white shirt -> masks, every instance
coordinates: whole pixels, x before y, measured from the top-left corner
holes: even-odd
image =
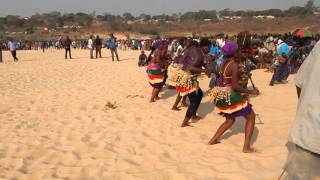
[[[88,41],[88,48],[91,49],[93,48],[93,41],[94,40],[90,39]]]
[[[10,52],[11,51],[15,51],[16,49],[16,43],[13,41],[9,41],[8,44]]]
[[[318,42],[310,54],[300,68],[295,80],[295,85],[301,88],[301,93],[298,106],[297,111],[293,125],[291,131],[289,135],[289,141],[295,143],[303,148],[315,153],[320,154],[320,42]]]
[[[180,56],[183,52],[184,48],[180,45],[179,45],[176,52],[176,56]]]

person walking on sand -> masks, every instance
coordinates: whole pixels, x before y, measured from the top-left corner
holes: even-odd
[[[93,36],[91,35],[88,41],[88,45],[87,46],[90,52],[90,59],[91,59],[95,58],[93,56],[93,49],[94,51],[93,44]]]
[[[15,41],[11,38],[8,43],[8,47],[11,53],[14,60],[14,61],[18,61],[17,54],[16,56],[16,51],[17,45]]]
[[[225,122],[220,126],[208,144],[211,145],[215,144],[220,143],[219,139],[234,123],[237,118],[242,116],[246,118],[245,133],[245,139],[243,149],[243,153],[251,153],[256,151],[251,147],[251,139],[253,134],[255,123],[255,114],[252,108],[252,106],[249,102],[247,96],[249,94],[258,95],[259,93],[258,89],[249,90],[245,88],[240,85],[239,80],[241,79],[239,70],[240,70],[239,64],[241,57],[241,53],[238,49],[237,45],[233,43],[228,43],[222,47],[222,53],[225,55],[225,59],[221,67],[219,75],[217,82],[217,86],[212,89],[209,95],[213,101],[217,109],[220,113],[219,114],[226,118]]]
[[[117,51],[117,41],[113,34],[111,32],[110,37],[108,44],[109,48],[111,52],[112,57],[112,61],[114,61],[114,56],[115,54],[118,62],[119,60],[119,59]]]
[[[71,54],[71,46],[72,42],[70,38],[68,37],[70,36],[67,36],[65,42],[64,40],[65,55],[65,59],[67,59],[67,56],[69,52],[69,58],[72,59]]]
[[[292,180],[305,179],[311,180],[320,179],[320,173],[319,169],[320,165],[320,114],[319,116],[320,108],[320,96],[319,92],[320,88],[319,80],[320,72],[320,41],[315,46],[310,54],[300,68],[296,77],[295,82],[297,89],[297,93],[299,100],[297,110],[289,136],[287,145],[288,151],[288,157],[283,170],[287,173],[287,179]]]
[[[102,45],[102,41],[99,36],[97,36],[94,42],[94,44],[96,51],[96,58],[98,58],[98,54],[99,54],[99,58],[102,58],[101,53]]]

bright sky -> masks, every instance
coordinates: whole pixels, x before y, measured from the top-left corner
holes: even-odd
[[[47,13],[53,11],[59,11],[63,13],[80,12],[90,13],[94,11],[98,14],[103,14],[106,12],[113,14],[122,14],[125,12],[129,12],[135,15],[145,13],[153,15],[158,14],[169,14],[188,11],[209,10],[217,9],[218,10],[228,8],[236,10],[240,9],[245,10],[258,10],[274,8],[286,9],[291,6],[298,5],[304,5],[307,0],[0,0],[0,16],[5,16],[9,14],[14,15],[28,16],[37,13]],[[315,0],[316,4],[320,5],[320,0]]]

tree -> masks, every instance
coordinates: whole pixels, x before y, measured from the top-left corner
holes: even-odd
[[[137,17],[140,19],[145,20],[143,21],[147,21],[151,20],[151,16],[146,14],[141,14]]]
[[[304,9],[305,7],[308,12],[312,12],[316,10],[317,10],[317,8],[314,3],[314,0],[308,0],[304,7]]]
[[[30,27],[26,29],[26,33],[29,34],[33,34],[35,32],[33,28],[34,27]]]
[[[133,20],[136,18],[130,13],[127,12],[123,14],[124,19],[128,21],[129,20]]]

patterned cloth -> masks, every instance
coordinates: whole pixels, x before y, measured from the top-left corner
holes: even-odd
[[[147,68],[147,72],[149,81],[149,83],[153,88],[162,89],[162,88],[164,84],[164,74],[161,69],[157,64],[151,63],[150,63]]]
[[[247,115],[247,114],[251,113],[252,110],[252,106],[253,105],[249,104],[247,97],[244,96],[238,92],[232,90],[231,84],[227,84],[225,81],[225,78],[229,78],[231,79],[233,77],[226,77],[225,73],[220,73],[219,77],[217,79],[217,86],[212,89],[209,94],[209,95],[214,103],[219,114],[224,117],[229,118],[235,118]],[[232,63],[229,63],[226,68],[231,64]]]
[[[199,86],[199,82],[197,81],[197,77],[191,74],[190,72],[183,70],[183,65],[179,64],[171,64],[168,69],[168,85],[176,87],[177,92],[181,95],[179,96],[185,96],[194,92],[198,90]]]

